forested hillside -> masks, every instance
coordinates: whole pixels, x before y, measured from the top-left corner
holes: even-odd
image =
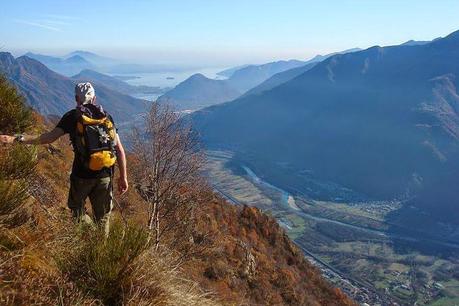
[[[189,210],[191,215],[166,217],[162,218],[161,229],[165,233],[158,248],[153,245],[150,232],[146,229],[147,217],[145,200],[134,183],[129,193],[121,198],[117,197],[108,236],[99,226],[84,223],[74,224],[65,206],[68,186],[68,176],[72,155],[67,139],[60,139],[54,144],[38,148],[18,144],[0,147],[0,304],[9,305],[251,305],[354,305],[351,301],[338,290],[329,286],[320,275],[318,270],[310,265],[274,219],[253,208],[232,206],[217,196],[204,184],[194,191],[183,185],[175,196],[179,202],[181,196],[192,193],[197,209]],[[0,116],[0,130],[4,133],[24,132],[35,133],[51,128],[54,124],[25,108],[24,101],[3,78],[0,83],[0,103],[5,111]],[[129,155],[129,164],[135,165],[139,156]],[[173,208],[176,202],[166,204]]]

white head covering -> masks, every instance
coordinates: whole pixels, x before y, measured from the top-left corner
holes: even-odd
[[[95,97],[95,91],[91,83],[87,82],[83,83],[78,83],[75,87],[75,96],[78,97],[79,102],[83,104],[91,103],[92,102],[94,97]]]

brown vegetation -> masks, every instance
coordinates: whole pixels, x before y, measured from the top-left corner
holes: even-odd
[[[183,236],[183,231],[178,232],[178,227],[191,222],[197,202],[196,198],[203,183],[200,177],[200,171],[203,159],[198,148],[198,142],[190,126],[180,119],[179,115],[171,107],[153,103],[145,121],[145,130],[138,130],[134,131],[133,150],[133,156],[131,166],[132,176],[136,190],[148,205],[146,211],[148,215],[147,227],[155,234],[155,248],[159,246],[160,238],[166,233],[176,233],[173,239],[178,239]],[[185,233],[190,229],[186,227]]]
[[[204,232],[208,240],[214,247],[207,252],[206,256],[194,258],[187,266],[188,271],[205,287],[217,291],[219,296],[226,301],[235,301],[239,304],[254,305],[354,305],[339,289],[332,289],[328,283],[322,278],[319,271],[308,263],[301,252],[291,241],[275,220],[253,207],[238,207],[229,205],[222,199],[214,196],[213,200],[203,205],[198,217],[197,235]]]
[[[183,181],[165,207],[178,199],[186,209],[179,209],[170,217],[163,217],[161,225],[168,228],[161,240],[160,247],[156,248],[145,225],[149,219],[144,209],[148,204],[135,187],[124,197],[116,201],[115,217],[107,239],[101,229],[83,224],[73,224],[65,207],[68,183],[67,179],[72,153],[65,138],[50,146],[40,148],[37,154],[25,155],[23,162],[29,160],[31,172],[13,177],[6,177],[7,167],[0,168],[0,183],[17,185],[23,181],[26,194],[10,216],[22,216],[1,226],[0,245],[0,304],[11,305],[259,305],[352,305],[351,301],[338,290],[330,287],[322,278],[317,270],[307,263],[301,253],[274,220],[255,208],[232,206],[216,196],[210,189],[200,184],[187,184],[188,180]],[[24,156],[13,152],[32,148],[21,147],[1,147],[0,160]],[[0,221],[5,215],[2,210],[6,202],[3,198],[0,203]],[[36,128],[43,128],[43,122],[38,119]],[[136,160],[137,156],[130,156],[131,162]],[[34,167],[37,156],[38,164]]]

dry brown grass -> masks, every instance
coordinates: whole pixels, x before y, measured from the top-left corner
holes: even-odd
[[[201,290],[196,283],[185,280],[176,255],[164,248],[154,251],[150,243],[150,232],[132,221],[126,224],[117,219],[113,222],[107,237],[103,228],[74,224],[65,208],[67,181],[72,155],[67,139],[56,142],[55,146],[41,147],[37,152],[34,147],[20,145],[0,146],[0,305],[214,305],[218,303]],[[0,131],[4,133],[23,132],[35,122],[35,132],[51,128],[40,117],[32,114],[16,91],[4,78],[0,76],[0,104],[4,110],[0,115]]]
[[[21,229],[26,232],[33,229],[41,232],[43,239],[38,236],[23,236],[27,241],[25,247],[15,251],[0,251],[0,305],[218,305],[217,300],[201,290],[198,284],[185,279],[177,256],[165,248],[155,251],[149,242],[148,231],[134,224],[126,225],[117,219],[112,224],[109,236],[105,238],[105,231],[100,228],[73,224],[61,219],[51,226],[43,227],[30,224],[25,225],[29,229]],[[22,230],[16,230],[16,234],[20,235]]]

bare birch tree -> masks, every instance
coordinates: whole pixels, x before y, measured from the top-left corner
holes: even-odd
[[[154,103],[145,119],[145,131],[135,130],[133,137],[133,152],[135,157],[133,163],[133,172],[134,186],[148,205],[148,217],[147,226],[154,234],[156,247],[158,247],[161,238],[166,232],[179,227],[185,231],[190,218],[191,218],[199,196],[197,190],[203,183],[200,173],[203,159],[195,133],[191,130],[191,125],[180,119],[180,114],[176,113],[171,106]]]

